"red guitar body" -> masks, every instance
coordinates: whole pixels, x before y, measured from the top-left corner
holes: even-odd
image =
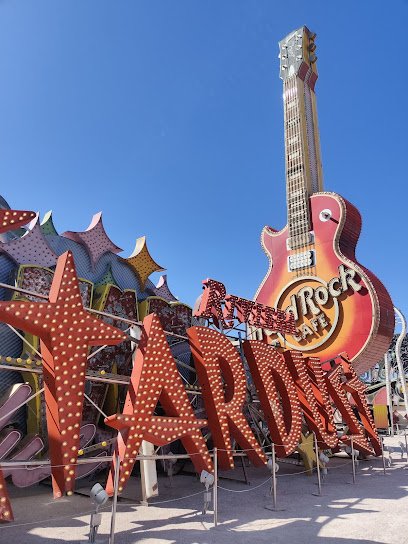
[[[358,263],[354,254],[361,228],[361,216],[354,206],[335,193],[316,193],[310,197],[310,220],[314,243],[296,250],[288,250],[288,226],[279,232],[265,226],[262,233],[262,244],[270,262],[269,270],[257,292],[255,300],[265,305],[294,311],[299,334],[285,338],[271,333],[267,338],[269,343],[278,340],[283,347],[300,350],[306,355],[318,356],[322,362],[332,359],[343,352],[347,353],[357,373],[361,374],[377,363],[388,349],[394,330],[394,314],[393,305],[387,290],[374,274]],[[294,270],[290,270],[288,257],[302,260],[310,256],[313,252],[312,265]]]

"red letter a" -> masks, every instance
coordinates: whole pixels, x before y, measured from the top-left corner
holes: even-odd
[[[116,451],[122,460],[119,478],[119,490],[121,492],[130,475],[143,439],[161,447],[180,438],[198,473],[205,469],[210,472],[214,469],[210,456],[200,429],[208,424],[206,420],[197,420],[195,416],[159,320],[155,313],[144,318],[142,337],[136,352],[131,379],[122,415],[112,415],[105,420],[106,424],[119,430]],[[107,484],[107,492],[112,494],[114,467],[112,467]],[[153,415],[159,400],[166,416]]]

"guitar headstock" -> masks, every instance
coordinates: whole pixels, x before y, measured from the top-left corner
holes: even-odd
[[[304,73],[311,68],[315,75],[315,79],[317,79],[317,72],[316,63],[317,57],[315,53],[316,46],[315,43],[316,34],[310,31],[307,27],[304,26],[288,34],[283,40],[279,42],[280,52],[279,56],[280,60],[280,75],[281,79],[285,80],[294,75],[298,75],[304,79]]]

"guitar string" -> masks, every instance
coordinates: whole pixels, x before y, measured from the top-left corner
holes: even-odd
[[[310,137],[315,138],[313,122],[310,136],[306,125],[314,120],[308,120],[307,115],[313,115],[313,111],[306,102],[309,97],[305,86],[308,85],[312,71],[310,67],[305,81],[301,83],[296,74],[285,86],[285,128],[287,136],[287,154],[286,161],[289,233],[296,247],[295,251],[296,259],[295,263],[299,261],[300,255],[305,253],[306,248],[311,245],[315,248],[315,240],[309,241],[310,223],[311,219],[309,206],[310,202],[308,187],[314,180],[307,180],[305,168],[306,164],[304,146],[307,146],[308,156],[310,160]],[[312,263],[300,268],[294,269],[295,277],[305,276],[305,267],[309,276],[316,268],[316,259],[312,257]],[[302,123],[300,112],[300,100],[302,96],[304,100],[304,110],[305,115]],[[318,166],[316,163],[315,184],[319,184],[319,175]],[[307,141],[303,141],[301,137],[303,128],[306,128]],[[311,178],[313,172],[309,171],[309,177]],[[293,114],[295,104],[297,111]],[[313,195],[313,186],[311,192]]]
[[[320,173],[318,167],[317,158],[313,146],[316,146],[315,137],[315,126],[313,114],[313,108],[311,102],[313,99],[311,93],[313,92],[310,88],[309,81],[312,74],[312,70],[310,66],[304,81],[300,85],[302,88],[302,96],[304,100],[304,115],[302,120],[304,124],[303,129],[306,134],[306,138],[303,144],[307,147],[303,156],[304,162],[304,166],[308,167],[307,174],[309,179],[306,178],[306,169],[303,173],[306,188],[305,197],[307,209],[308,232],[304,232],[301,240],[303,252],[307,251],[307,247],[314,251],[314,255],[311,256],[311,263],[306,265],[306,267],[301,269],[301,275],[316,275],[316,260],[315,238],[309,243],[309,232],[311,228],[311,202],[310,197],[314,194],[315,190],[319,190],[321,179]],[[308,165],[306,159],[306,151],[307,149]],[[312,164],[312,159],[315,162]]]
[[[297,235],[297,230],[294,218],[294,214],[298,207],[299,200],[298,195],[300,188],[297,168],[299,163],[296,159],[296,155],[299,151],[296,112],[294,108],[296,104],[295,81],[296,76],[289,79],[287,86],[286,104],[288,121],[288,131],[292,139],[287,158],[288,194],[288,210],[289,232],[290,236],[289,245],[290,249]],[[297,271],[295,270],[293,275],[298,276]]]
[[[304,238],[305,220],[305,215],[306,211],[305,206],[306,191],[304,173],[302,166],[303,160],[300,117],[299,104],[299,97],[297,76],[296,75],[291,78],[289,90],[288,103],[291,137],[295,140],[292,144],[292,153],[289,159],[289,168],[288,175],[290,200],[289,205],[290,210],[289,214],[291,241],[295,247],[293,255],[295,256],[295,262],[299,262],[299,256],[302,251],[302,239]],[[292,273],[297,277],[301,277],[301,271],[298,267]]]
[[[300,95],[303,100],[303,108],[304,112],[303,119],[302,133],[306,135],[303,142],[303,158],[304,166],[303,170],[305,182],[305,217],[307,213],[307,232],[304,232],[301,240],[303,253],[304,253],[308,244],[309,234],[311,229],[310,216],[310,196],[313,191],[311,185],[311,175],[310,168],[306,172],[307,162],[306,157],[309,157],[310,152],[307,129],[307,110],[305,96],[305,88],[307,84],[307,74],[305,78],[299,85],[301,89]],[[302,270],[302,275],[308,275],[310,267],[306,266],[306,270]]]
[[[301,137],[302,128],[307,128],[308,119],[303,120],[307,125],[302,127],[302,123],[299,109],[300,97],[304,97],[305,115],[308,113],[307,95],[306,86],[312,72],[311,67],[304,82],[300,83],[297,76],[293,76],[293,83],[285,96],[285,106],[288,111],[285,128],[287,132],[288,148],[289,157],[287,157],[288,207],[289,230],[296,246],[295,255],[304,254],[307,246],[315,245],[314,240],[309,243],[310,218],[308,185],[312,182],[308,183],[304,168],[306,161],[303,147],[307,144],[308,156],[310,152],[309,134],[306,129],[308,141],[304,142]],[[315,267],[315,263],[294,270],[296,278],[305,274],[304,267],[310,273]],[[293,116],[293,102],[296,102],[296,114]],[[316,166],[316,176],[318,176],[317,163]],[[299,86],[303,92],[299,93]],[[301,195],[295,194],[300,191]],[[312,109],[309,114],[313,114]],[[313,195],[313,186],[311,192]]]
[[[302,133],[306,133],[306,138],[303,144],[304,148],[303,159],[304,164],[303,173],[305,181],[305,214],[307,225],[306,232],[304,232],[301,240],[302,244],[303,253],[305,253],[306,247],[310,247],[311,244],[309,243],[310,237],[309,233],[311,230],[310,203],[310,197],[313,192],[313,188],[311,182],[311,172],[310,167],[307,171],[307,177],[306,174],[306,150],[308,158],[310,154],[307,127],[307,107],[305,97],[305,93],[306,85],[308,85],[307,76],[306,76],[305,80],[298,84],[301,88],[301,96],[303,99],[304,111]],[[306,276],[309,272],[309,266],[306,266]]]
[[[295,172],[295,185],[298,192],[295,202],[296,202],[295,212],[292,215],[292,221],[294,221],[294,232],[295,258],[295,263],[298,263],[301,251],[300,242],[301,242],[305,210],[304,209],[305,187],[304,173],[302,167],[302,146],[301,129],[299,105],[299,87],[296,75],[293,79],[294,103],[294,126],[296,133],[296,150],[294,166]],[[299,268],[296,268],[296,277],[300,277],[301,273]]]
[[[305,172],[305,159],[304,146],[309,142],[304,142],[301,136],[303,127],[300,116],[300,99],[305,93],[301,93],[302,85],[296,74],[284,81],[284,110],[286,139],[285,137],[287,189],[288,221],[288,227],[290,237],[289,246],[295,245],[295,250],[291,255],[295,256],[295,269],[291,272],[296,278],[301,277],[304,273],[302,269],[296,267],[296,263],[298,263],[308,241],[309,224],[310,220],[308,207],[309,203]]]
[[[287,110],[287,121],[285,127],[287,131],[288,146],[287,167],[287,182],[288,212],[290,243],[290,247],[295,246],[295,251],[290,255],[295,255],[295,266],[295,270],[291,273],[297,278],[301,277],[303,271],[296,266],[299,261],[302,250],[302,242],[306,237],[305,228],[307,198],[304,167],[303,168],[304,159],[301,134],[302,128],[299,105],[300,93],[298,78],[295,74],[287,83],[286,87],[287,91],[285,98],[285,110]]]
[[[307,185],[307,180],[305,174],[305,143],[302,137],[303,129],[300,108],[300,102],[302,94],[302,84],[299,78],[295,75],[296,99],[296,111],[298,135],[298,144],[299,152],[297,164],[300,173],[299,178],[299,182],[301,189],[299,214],[297,216],[299,219],[297,231],[297,240],[296,244],[297,248],[297,263],[299,263],[301,255],[304,253],[304,241],[307,235],[308,227],[308,219],[307,200],[308,196]],[[301,277],[303,274],[302,268],[300,266],[297,270],[297,278]]]
[[[289,242],[289,246],[290,248],[296,233],[295,226],[293,219],[293,209],[296,208],[298,185],[295,167],[295,154],[297,150],[296,141],[296,129],[295,125],[296,121],[293,112],[294,101],[296,100],[294,91],[293,78],[290,78],[286,83],[285,108],[287,111],[287,123],[286,127],[288,131],[288,137],[293,138],[287,152],[287,180],[288,184],[287,189],[288,204]],[[284,142],[289,141],[287,137]]]
[[[311,220],[311,203],[310,198],[313,193],[313,183],[319,188],[319,171],[317,161],[312,167],[310,155],[312,143],[309,138],[315,138],[315,123],[313,123],[313,108],[307,101],[312,99],[311,95],[312,89],[307,95],[306,84],[310,89],[309,82],[313,69],[309,66],[305,79],[301,80],[296,74],[284,80],[284,125],[286,136],[285,140],[286,188],[288,214],[289,248],[295,246],[294,250],[290,249],[290,255],[294,256],[294,262],[295,270],[291,271],[290,259],[288,269],[296,279],[316,272],[316,250],[312,259],[312,264],[306,263],[306,267],[297,267],[302,255],[306,253],[306,248],[312,246],[315,250],[315,239],[310,240]],[[306,172],[306,150],[309,161],[309,168]],[[311,169],[316,166],[315,180],[314,181]],[[303,114],[301,119],[300,105],[303,98]],[[312,130],[308,131],[308,124],[312,123]]]
[[[301,255],[304,254],[306,240],[308,236],[309,227],[308,206],[308,190],[306,172],[305,168],[306,164],[305,157],[305,147],[308,143],[304,141],[303,135],[304,121],[301,116],[300,103],[303,93],[303,83],[296,75],[294,78],[294,84],[296,88],[296,112],[297,122],[299,158],[297,162],[299,175],[298,176],[298,185],[301,191],[300,200],[300,213],[295,217],[299,217],[296,228],[296,236],[295,240],[296,248],[296,264],[299,265]],[[303,267],[298,266],[296,277],[301,278],[304,274]]]
[[[317,147],[315,139],[315,127],[317,127],[317,118],[315,123],[312,101],[313,102],[312,94],[313,92],[309,84],[310,79],[313,74],[312,68],[310,66],[303,86],[303,92],[305,107],[305,120],[309,162],[310,168],[309,168],[311,196],[320,189],[320,179],[317,158]],[[308,266],[309,274],[316,275],[316,250],[313,258],[312,259],[312,264]],[[311,202],[309,197],[309,212],[311,215]],[[315,239],[314,238],[311,244],[315,250],[315,240]]]

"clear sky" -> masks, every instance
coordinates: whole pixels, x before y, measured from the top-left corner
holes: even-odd
[[[382,279],[396,304],[408,315],[407,288],[407,251],[408,9],[408,0],[310,1],[177,0],[91,1],[0,0],[0,191],[12,207],[45,212],[52,208],[57,231],[86,229],[94,213],[102,210],[106,231],[127,257],[132,252],[137,236],[146,235],[152,256],[168,271],[170,288],[182,301],[192,304],[201,291],[201,280],[210,276],[225,283],[229,292],[251,299],[267,269],[267,260],[259,244],[260,231],[265,224],[281,229],[286,221],[283,139],[282,83],[278,76],[278,40],[304,23],[317,34],[319,80],[317,90],[325,189],[338,192],[361,209],[364,229],[356,251],[360,261]]]

